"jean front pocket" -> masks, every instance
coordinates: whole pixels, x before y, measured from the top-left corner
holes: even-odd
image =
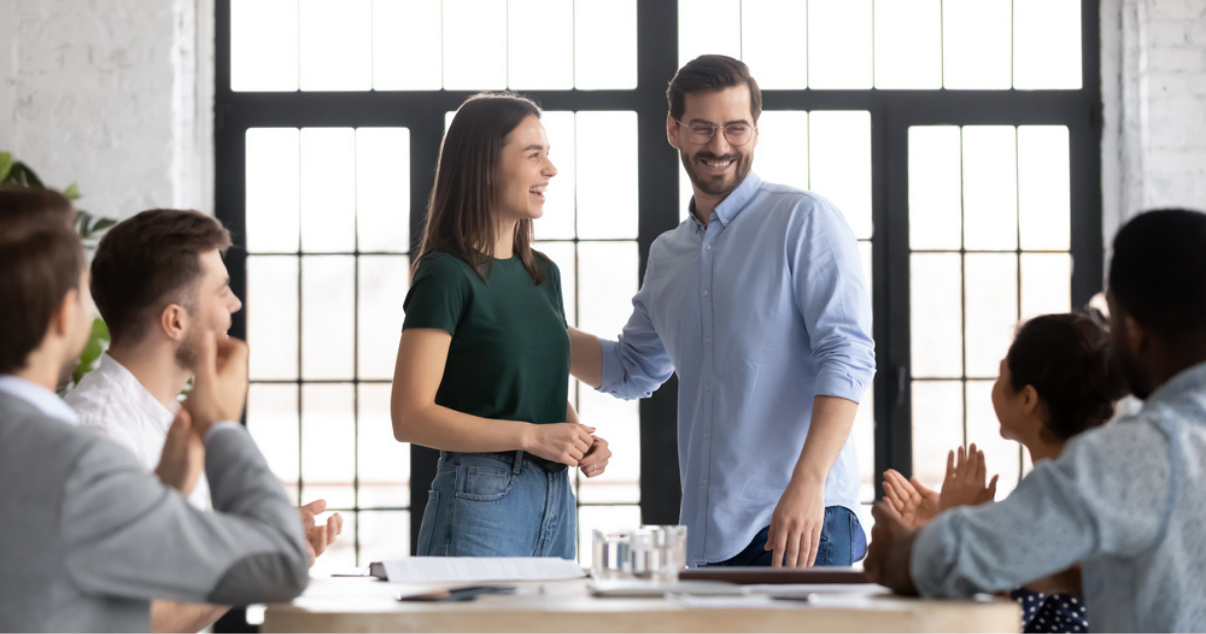
[[[417,542],[417,556],[431,556],[437,554],[432,551],[432,541],[438,519],[439,499],[439,491],[431,490],[424,510]]]
[[[457,483],[455,496],[459,499],[477,501],[495,501],[503,499],[510,491],[513,485],[512,470],[471,464],[462,464],[457,473]]]

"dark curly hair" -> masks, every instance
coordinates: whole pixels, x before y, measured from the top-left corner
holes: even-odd
[[[1125,379],[1110,351],[1108,334],[1086,314],[1078,312],[1037,316],[1020,326],[1008,353],[1007,359],[1013,391],[1018,391],[1030,384],[1046,404],[1049,416],[1044,429],[1060,440],[1066,440],[1082,432],[1105,423],[1113,416],[1115,402],[1127,393]]]

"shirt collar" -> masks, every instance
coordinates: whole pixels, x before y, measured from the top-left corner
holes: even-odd
[[[175,411],[164,407],[126,367],[105,352],[102,356],[99,366],[92,371],[120,386],[135,402],[131,404],[152,416],[165,428],[170,425],[175,415]]]
[[[762,183],[761,178],[755,173],[751,171],[747,176],[715,209],[713,213],[713,219],[721,221],[722,226],[726,226],[738,216],[759,189]],[[697,219],[694,197],[689,201],[689,215],[699,228],[704,228],[703,224]]]
[[[1185,393],[1206,390],[1206,363],[1199,363],[1177,374],[1156,390],[1147,399],[1146,403],[1150,403],[1173,399]]]
[[[21,399],[32,405],[45,415],[62,421],[71,425],[79,425],[79,418],[76,412],[61,399],[58,395],[42,386],[14,375],[0,375],[0,391]]]

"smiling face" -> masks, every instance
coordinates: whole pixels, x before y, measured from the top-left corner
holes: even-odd
[[[176,351],[177,362],[183,369],[194,370],[199,354],[202,339],[206,331],[213,331],[219,339],[225,338],[232,324],[232,315],[241,309],[242,303],[230,288],[230,277],[219,251],[215,249],[198,255],[202,270],[194,290],[196,294],[187,311],[187,325],[185,334]]]
[[[1014,391],[1007,357],[999,363],[999,373],[991,393],[992,403],[999,422],[1001,437],[1007,440],[1019,441],[1028,436],[1026,425],[1029,419],[1026,415],[1026,400],[1023,392]]]
[[[749,86],[743,84],[718,91],[705,91],[686,94],[684,98],[684,113],[679,121],[667,116],[667,134],[671,145],[679,150],[681,160],[697,194],[723,198],[739,186],[749,174],[758,137],[752,112]],[[715,132],[707,143],[698,143],[692,139],[692,128],[711,127]],[[750,138],[744,145],[735,146],[727,138],[740,132],[743,127],[748,129]],[[724,134],[727,127],[730,135]]]
[[[540,218],[543,214],[545,192],[551,178],[557,174],[557,170],[549,158],[550,145],[544,128],[537,116],[527,116],[507,137],[507,143],[502,149],[499,161],[497,182],[500,220],[519,220]]]

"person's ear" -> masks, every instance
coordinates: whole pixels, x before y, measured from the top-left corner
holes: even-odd
[[[672,115],[668,113],[666,121],[666,130],[668,143],[677,150],[681,150],[678,144],[678,124]]]
[[[1041,400],[1035,388],[1031,385],[1025,385],[1020,392],[1022,411],[1028,415],[1033,415],[1039,412],[1041,405]]]
[[[52,319],[46,334],[61,338],[70,338],[75,323],[83,306],[78,289],[70,289],[64,296],[59,305],[52,315]]]
[[[178,304],[172,304],[168,305],[161,313],[159,323],[160,327],[166,336],[175,341],[183,340],[186,334],[188,326],[188,317],[187,310]]]

